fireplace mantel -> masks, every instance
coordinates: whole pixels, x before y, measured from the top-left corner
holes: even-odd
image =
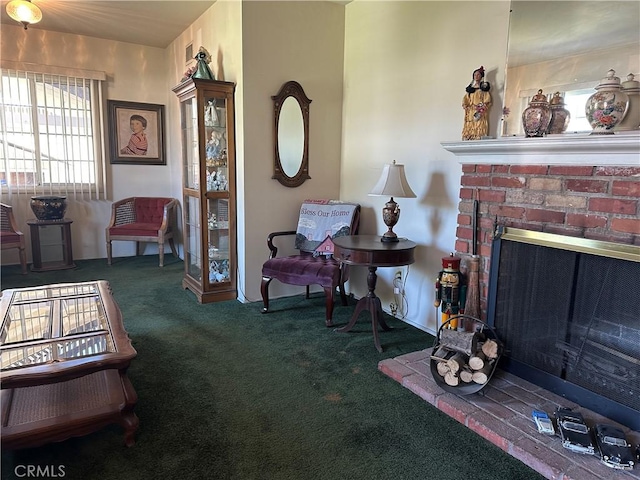
[[[473,164],[512,165],[516,164],[529,165],[564,165],[625,166],[640,167],[640,130],[630,132],[619,132],[613,135],[567,134],[546,136],[541,138],[509,137],[472,141],[441,142],[442,147],[457,156],[460,164]]]

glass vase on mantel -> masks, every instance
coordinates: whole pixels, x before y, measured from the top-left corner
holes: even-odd
[[[614,129],[623,119],[628,108],[629,100],[628,96],[621,88],[620,78],[615,75],[615,70],[612,69],[607,72],[607,76],[595,88],[597,92],[590,96],[586,103],[585,108],[586,117],[593,129],[592,134],[614,134]]]
[[[526,137],[542,137],[547,133],[552,116],[550,106],[548,101],[541,88],[536,95],[534,95],[527,108],[523,111],[522,118],[524,131]]]
[[[561,134],[565,132],[570,121],[570,112],[565,107],[564,100],[560,92],[555,92],[550,102],[551,116],[551,120],[547,132],[549,134]]]

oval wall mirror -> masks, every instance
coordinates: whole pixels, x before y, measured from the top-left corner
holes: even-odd
[[[306,179],[312,178],[308,174],[309,168],[308,148],[309,140],[309,106],[311,101],[305,94],[301,85],[294,81],[289,81],[283,85],[277,95],[272,96],[274,103],[274,142],[275,150],[273,179],[277,180],[283,185],[289,187],[296,187],[302,185]]]

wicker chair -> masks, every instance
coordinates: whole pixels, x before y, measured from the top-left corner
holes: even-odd
[[[112,241],[136,241],[136,255],[140,255],[140,242],[157,242],[159,253],[159,267],[164,266],[164,243],[168,240],[173,256],[178,257],[173,238],[176,212],[178,204],[178,199],[159,197],[130,197],[113,203],[110,223],[106,230],[107,257],[108,265],[112,265]]]
[[[357,234],[360,215],[360,206],[356,204],[349,204],[338,202],[328,202],[310,201],[302,204],[297,231],[286,231],[274,232],[268,235],[267,244],[270,251],[269,259],[263,265],[262,272],[261,293],[263,300],[262,314],[269,312],[269,284],[274,278],[285,284],[306,286],[306,298],[309,298],[309,286],[315,284],[323,287],[325,294],[325,324],[329,327],[333,326],[332,317],[334,305],[334,293],[338,287],[342,305],[347,306],[344,284],[348,279],[348,265],[341,263],[332,257],[333,245],[331,238],[336,236]],[[278,248],[273,244],[276,237],[296,235],[295,247],[299,250],[299,254],[282,257],[277,257]],[[341,209],[346,213],[338,223],[335,216],[327,216],[331,221],[324,223],[316,220],[324,215],[315,215],[321,210]],[[339,228],[338,232],[330,230]]]
[[[25,241],[24,235],[19,229],[13,213],[12,207],[10,205],[0,204],[1,208],[0,217],[0,232],[1,250],[18,248],[19,252],[19,257],[23,275],[27,273],[27,263]]]

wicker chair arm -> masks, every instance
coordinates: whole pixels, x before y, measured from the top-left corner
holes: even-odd
[[[6,204],[2,204],[2,231],[9,231],[21,235],[23,234],[19,228],[18,224],[13,213],[13,206]]]
[[[163,214],[163,220],[160,229],[161,231],[166,232],[169,227],[171,226],[171,222],[173,218],[173,213],[176,208],[178,204],[177,199],[172,199],[164,205]]]

